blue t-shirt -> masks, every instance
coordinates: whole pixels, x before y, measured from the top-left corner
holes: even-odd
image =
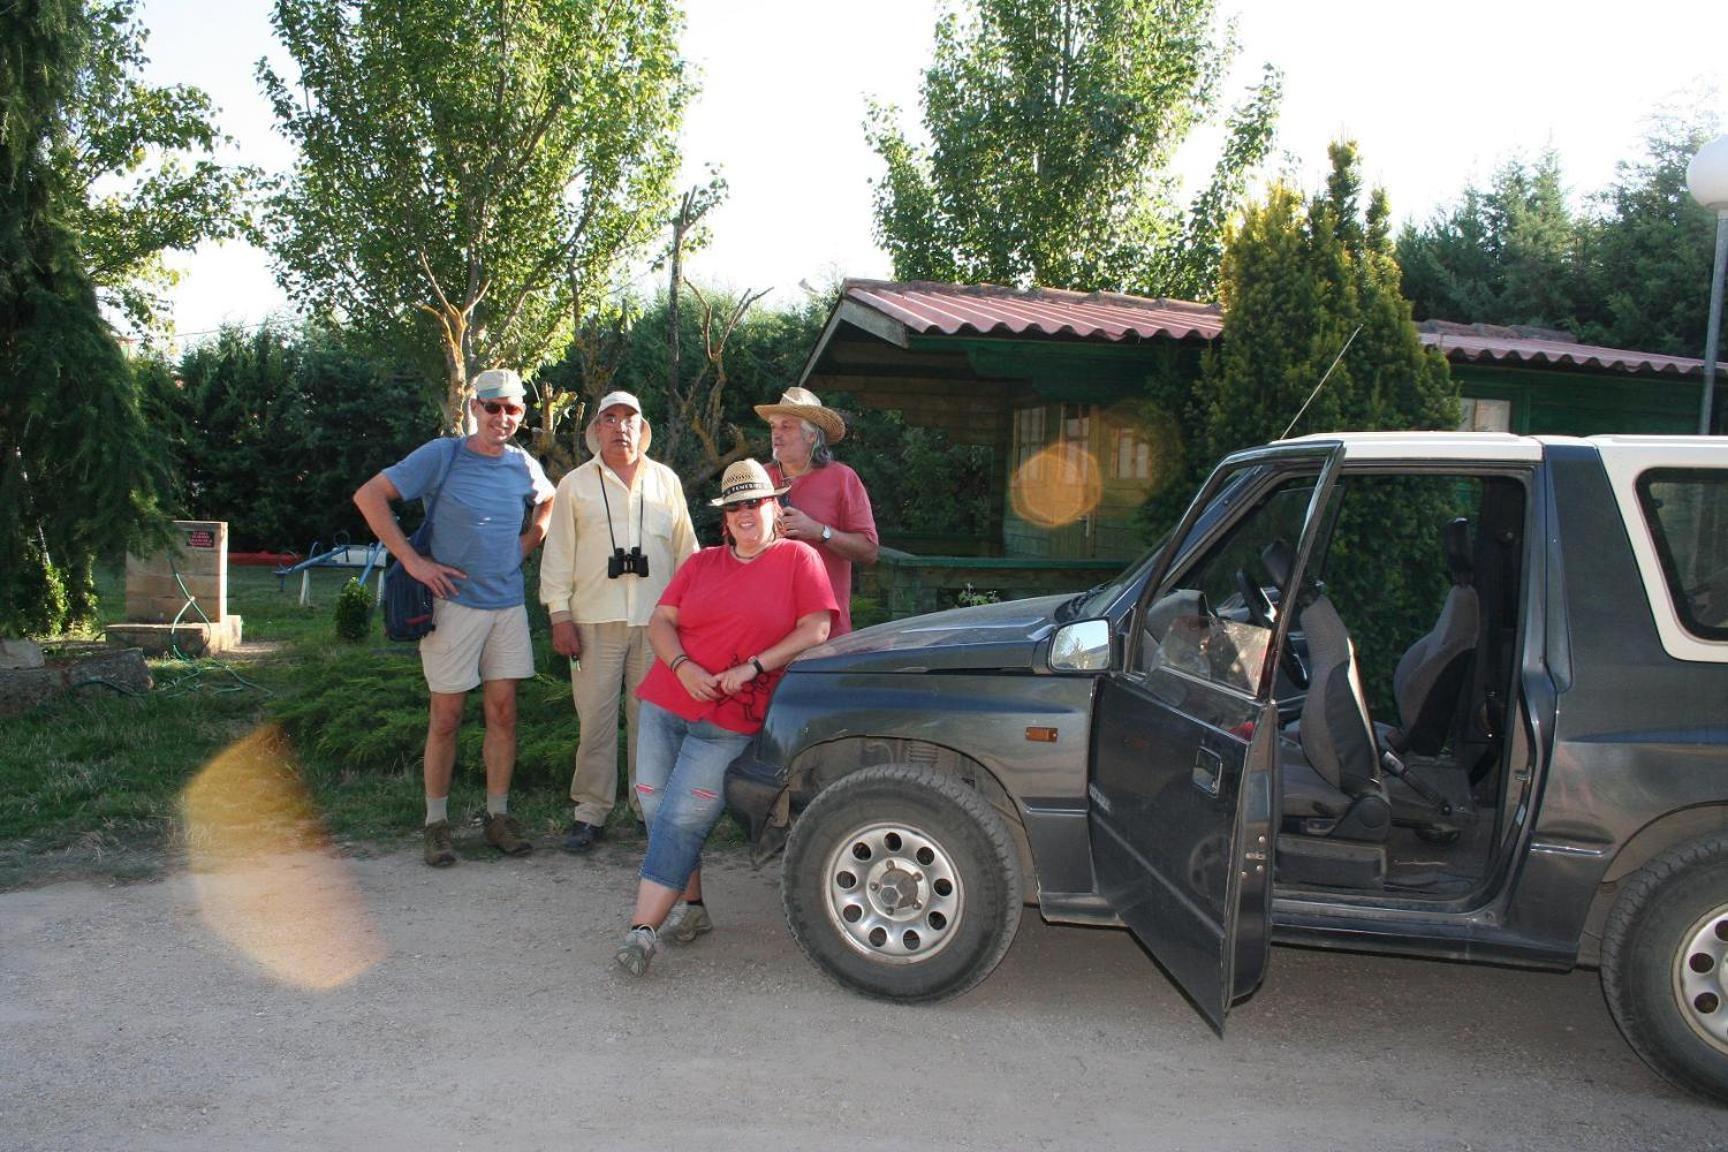
[[[512,444],[495,458],[470,450],[464,440],[457,448],[434,511],[430,553],[436,561],[462,570],[467,577],[456,581],[455,602],[471,608],[492,610],[517,606],[525,602],[520,544],[527,508],[551,499],[554,491],[537,460]],[[384,472],[405,501],[429,496],[451,449],[449,438],[426,443]]]

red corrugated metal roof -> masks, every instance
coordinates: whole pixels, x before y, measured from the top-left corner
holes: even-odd
[[[918,334],[1067,336],[1110,342],[1136,341],[1158,338],[1216,338],[1221,328],[1221,316],[1216,306],[1107,293],[1081,293],[1055,289],[1020,290],[990,285],[967,286],[939,283],[848,280],[844,287],[845,296],[896,320]]]
[[[1223,321],[1218,306],[1110,293],[1081,293],[1057,289],[1022,290],[992,285],[960,285],[931,282],[892,282],[854,279],[844,283],[845,297],[888,317],[919,335],[1065,336],[1111,343],[1165,338],[1214,340],[1222,333]],[[1420,339],[1455,362],[1576,367],[1631,374],[1702,375],[1703,360],[1581,344],[1560,331],[1429,321],[1420,325]]]
[[[1647,373],[1702,376],[1704,360],[1583,344],[1563,332],[1480,324],[1472,325],[1430,320],[1418,325],[1422,342],[1439,349],[1453,362],[1493,363],[1511,365],[1570,366],[1626,373]]]

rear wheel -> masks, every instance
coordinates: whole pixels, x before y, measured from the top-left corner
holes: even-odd
[[[1640,1056],[1671,1083],[1718,1102],[1728,1101],[1728,837],[1717,836],[1674,850],[1632,875],[1610,913],[1602,950],[1601,973],[1605,997],[1618,1026]]]
[[[788,924],[805,953],[841,985],[867,995],[908,1002],[935,1000],[959,994],[984,979],[1004,955],[1018,929],[1022,886],[1018,852],[1002,817],[977,792],[956,779],[911,766],[895,765],[862,769],[829,786],[812,801],[792,830],[783,871],[783,897]]]

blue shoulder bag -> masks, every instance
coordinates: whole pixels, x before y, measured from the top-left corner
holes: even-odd
[[[398,641],[418,641],[433,630],[433,594],[430,588],[413,577],[398,560],[393,560],[383,574],[383,610],[384,630],[388,639]],[[427,555],[432,533],[433,513],[461,443],[461,437],[449,437],[450,444],[436,484],[425,504],[425,519],[409,539],[409,543],[418,552]]]

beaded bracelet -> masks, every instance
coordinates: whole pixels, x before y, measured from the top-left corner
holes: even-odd
[[[669,670],[675,673],[682,664],[689,661],[691,657],[681,652],[678,656],[674,657],[669,666]]]

